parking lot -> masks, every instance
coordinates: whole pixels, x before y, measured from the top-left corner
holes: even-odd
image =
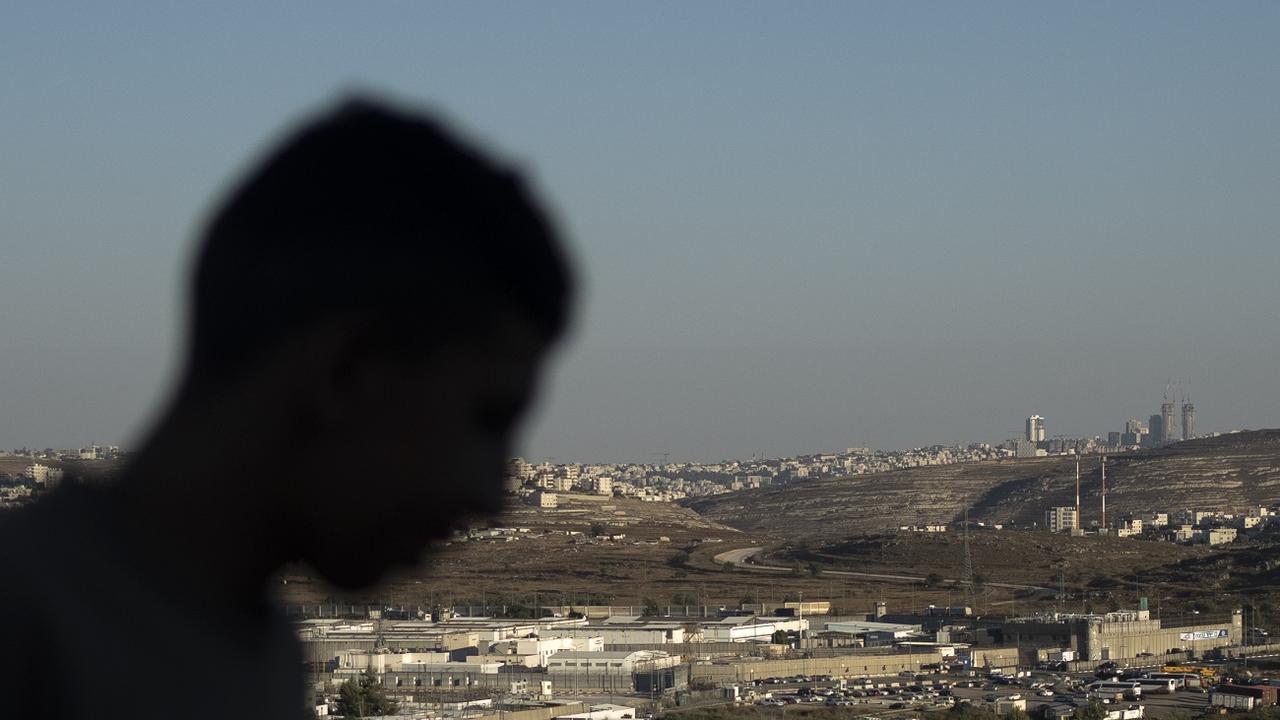
[[[1091,703],[1082,686],[1096,679],[1093,674],[1037,671],[1024,678],[979,678],[937,674],[890,678],[862,678],[845,680],[842,688],[840,681],[825,676],[764,679],[745,689],[744,700],[767,706],[783,706],[793,704],[819,704],[875,710],[943,710],[959,702],[985,704],[1017,698],[1025,700],[1027,713],[1037,718],[1042,707],[1051,704],[1062,704],[1078,707]],[[1158,718],[1201,714],[1208,706],[1209,694],[1194,690],[1181,690],[1168,694],[1144,693],[1140,699],[1103,702],[1109,708],[1143,707],[1145,716]]]

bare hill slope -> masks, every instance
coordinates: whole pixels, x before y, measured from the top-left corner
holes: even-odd
[[[908,524],[947,523],[961,518],[967,505],[971,520],[1025,525],[1042,521],[1045,508],[1075,503],[1075,460],[1067,456],[916,468],[897,472],[812,481],[738,492],[687,501],[686,505],[709,519],[750,532],[786,537],[828,538],[880,531]],[[1280,430],[1261,430],[1182,442],[1165,448],[1119,454],[1107,458],[1108,514],[1187,508],[1241,512],[1251,506],[1280,503]],[[1099,458],[1089,456],[1081,460],[1081,505],[1086,523],[1099,518],[1101,477]]]

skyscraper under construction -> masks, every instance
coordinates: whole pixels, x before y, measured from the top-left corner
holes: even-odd
[[[1195,407],[1187,395],[1181,407],[1181,418],[1182,422],[1181,433],[1181,438],[1188,441],[1194,437],[1195,425]]]
[[[1170,391],[1168,385],[1164,394],[1160,412],[1161,420],[1161,435],[1160,442],[1172,442],[1178,437],[1174,423],[1174,409],[1175,405],[1170,396]]]

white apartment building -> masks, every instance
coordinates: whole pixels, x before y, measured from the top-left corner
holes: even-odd
[[[1063,506],[1061,507],[1053,507],[1045,512],[1045,526],[1051,532],[1068,532],[1079,529],[1079,519],[1075,506]]]
[[[64,474],[62,469],[36,463],[26,467],[25,474],[32,478],[36,483],[52,488],[61,483]]]
[[[1116,532],[1116,537],[1130,537],[1140,535],[1143,530],[1143,520],[1136,518],[1123,521],[1117,525]]]
[[[1169,514],[1166,512],[1148,512],[1143,513],[1138,516],[1146,526],[1154,528],[1160,528],[1167,527],[1170,523]]]
[[[1237,538],[1237,530],[1234,528],[1214,528],[1207,532],[1206,540],[1209,545],[1216,545],[1234,542]]]

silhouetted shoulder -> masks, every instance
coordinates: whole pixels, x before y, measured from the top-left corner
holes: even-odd
[[[57,551],[56,526],[50,524],[50,509],[42,504],[0,514],[0,615],[2,646],[0,653],[0,697],[13,717],[73,717],[64,705],[68,700],[65,693],[59,691],[56,680],[56,649],[65,643],[50,615],[51,609],[59,605],[57,596],[64,594],[57,586],[52,567],[65,559]]]
[[[301,665],[288,623],[278,615],[261,636],[246,641],[218,619],[171,602],[156,584],[164,580],[135,566],[108,521],[109,494],[97,489],[66,488],[34,506],[0,517],[0,620],[3,624],[3,650],[0,654],[0,697],[5,699],[4,717],[26,717],[14,708],[40,718],[166,717],[210,718],[227,716],[298,717],[302,715],[302,689],[292,671]],[[230,696],[191,692],[193,682],[211,672],[246,695],[279,705],[248,712]],[[280,692],[293,685],[297,693]]]

